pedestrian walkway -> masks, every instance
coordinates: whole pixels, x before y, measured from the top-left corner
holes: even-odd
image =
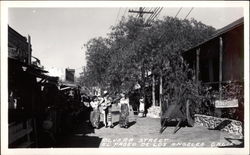
[[[115,114],[113,118],[115,128],[105,128],[104,126],[99,129],[93,129],[85,123],[82,123],[72,134],[65,137],[61,139],[61,142],[58,147],[123,147],[233,147],[231,146],[237,147],[242,146],[242,139],[240,139],[236,136],[228,134],[228,133],[216,130],[208,130],[207,128],[199,126],[189,127],[184,127],[182,128],[174,134],[173,133],[175,127],[174,124],[166,129],[162,134],[159,133],[160,127],[160,118],[138,118],[135,115],[135,120],[131,121],[128,129],[120,128],[118,122],[119,118],[119,114]]]

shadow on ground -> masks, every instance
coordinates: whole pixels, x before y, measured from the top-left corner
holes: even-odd
[[[131,122],[129,122],[128,127],[129,128],[135,124],[137,122],[135,121]]]
[[[68,148],[68,147],[72,148],[72,147],[76,148],[81,147],[81,148],[85,147],[90,148],[97,148],[99,147],[102,140],[103,139],[95,136],[87,136],[87,134],[95,133],[94,128],[89,124],[91,123],[82,123],[80,124],[70,132],[59,135],[58,134],[57,141],[57,145],[54,147],[59,148]]]
[[[165,126],[168,127],[172,127],[177,125],[178,123],[178,121],[176,120],[170,120],[172,121],[168,121]],[[185,127],[188,126],[187,122],[183,121],[182,121],[179,126],[181,127]]]
[[[182,128],[185,127],[192,127],[188,125],[187,121],[181,121],[179,125],[180,126],[177,126],[178,122],[177,120],[173,119],[172,120],[168,120],[167,123],[166,121],[164,125],[162,124],[161,128],[159,132],[159,133],[163,133],[166,128],[169,127],[174,127],[172,126],[176,127],[174,131],[173,130],[173,134],[174,134]]]
[[[136,121],[133,121],[128,123],[128,128],[129,128],[135,124],[136,124]],[[113,125],[114,127],[118,125],[119,125],[119,121],[117,121],[113,123]]]
[[[244,146],[244,139],[240,139],[230,138],[225,138],[225,140],[226,140],[230,143],[232,143],[232,145],[226,146],[219,146],[219,148],[243,148]],[[236,144],[233,142],[235,141],[239,142]]]
[[[71,136],[64,137],[64,139],[61,139],[59,144],[55,147],[59,148],[72,147],[76,148],[80,147],[83,148],[81,147],[94,148],[98,148],[100,145],[102,138],[97,137],[93,136],[85,136],[87,135],[79,136],[74,135],[76,136],[69,135]]]
[[[119,123],[119,121],[115,122],[113,124],[114,127],[118,125]]]
[[[214,128],[209,128],[209,130],[220,130],[224,128],[233,121],[227,120],[223,120],[225,121],[222,121],[219,125]]]

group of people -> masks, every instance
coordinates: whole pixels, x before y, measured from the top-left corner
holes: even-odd
[[[113,126],[112,120],[111,107],[112,102],[111,98],[106,95],[102,98],[95,96],[94,95],[92,102],[91,100],[90,104],[93,109],[90,114],[90,119],[91,123],[94,128],[99,128],[100,124],[100,115],[103,114],[103,122],[105,126],[105,127],[109,127],[112,128]]]
[[[98,129],[100,126],[100,117],[102,113],[103,117],[103,120],[102,120],[105,127],[113,128],[114,126],[112,119],[112,104],[117,103],[117,101],[118,99],[118,105],[120,110],[119,124],[121,128],[128,128],[129,122],[129,117],[128,119],[129,113],[129,107],[130,109],[129,101],[128,97],[124,94],[121,94],[119,98],[114,101],[107,93],[103,95],[103,97],[94,96],[92,102],[91,100],[90,105],[93,109],[90,114],[90,120],[91,124],[93,127]]]

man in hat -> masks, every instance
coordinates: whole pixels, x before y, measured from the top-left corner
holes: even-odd
[[[103,122],[106,128],[107,127],[113,128],[112,117],[112,101],[111,97],[108,96],[108,92],[106,91],[104,91],[104,93],[103,98],[101,102],[102,102],[102,112],[104,117],[103,118]]]

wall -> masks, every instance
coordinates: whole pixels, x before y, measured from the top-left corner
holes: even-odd
[[[221,118],[210,116],[203,115],[197,114],[195,116],[195,124],[201,126],[207,127],[209,129],[214,130],[218,130],[227,132],[231,134],[237,135],[241,137],[243,137],[243,123],[239,121],[234,120],[225,118]]]

